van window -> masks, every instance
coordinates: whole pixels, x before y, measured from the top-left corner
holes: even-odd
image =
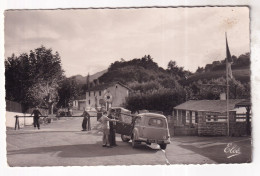
[[[163,127],[163,123],[162,119],[154,118],[150,118],[152,119],[149,119],[148,125],[153,126],[159,127]]]
[[[135,125],[140,125],[141,121],[141,119],[142,118],[138,117],[137,118],[135,121]]]

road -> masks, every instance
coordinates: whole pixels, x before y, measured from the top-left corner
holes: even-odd
[[[102,147],[102,133],[98,131],[99,125],[95,118],[91,118],[92,130],[87,132],[81,131],[81,126],[82,118],[63,118],[46,125],[42,125],[40,130],[35,129],[31,126],[27,126],[20,130],[7,129],[7,161],[10,166],[86,166],[109,165],[156,165],[179,164],[195,164],[234,163],[251,162],[251,138],[247,137],[234,138],[218,137],[175,137],[171,138],[171,143],[165,151],[159,149],[159,146],[155,145],[150,146],[140,145],[133,150],[130,143],[122,142],[119,135],[116,138],[118,146],[111,148],[106,148]],[[229,158],[230,155],[223,151],[230,142],[237,144],[241,152],[239,155]]]

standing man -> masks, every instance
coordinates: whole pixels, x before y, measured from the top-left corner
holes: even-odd
[[[86,108],[84,108],[84,111],[82,115],[83,117],[82,127],[82,131],[87,131],[87,126],[88,120],[90,117],[89,113],[86,111]]]
[[[88,115],[87,130],[87,131],[91,131],[91,126],[90,119],[90,115],[86,110],[86,112]]]
[[[34,115],[33,118],[34,129],[35,127],[36,129],[36,125],[39,130],[40,128],[39,119],[40,115],[42,115],[37,106],[36,107],[33,111],[31,115],[31,116]]]
[[[109,128],[109,124],[110,120],[111,122],[115,122],[118,120],[113,119],[109,119],[107,115],[107,112],[105,111],[102,116],[99,120],[101,122],[103,134],[103,139],[102,137],[103,145],[101,146],[106,147],[112,148],[110,147],[112,147],[109,141],[109,132],[110,132]]]
[[[116,137],[115,130],[115,125],[113,121],[110,121],[109,124],[110,131],[109,138],[111,147],[112,146],[117,146],[115,138]],[[108,117],[110,119],[115,119],[115,111],[114,109],[110,109]]]

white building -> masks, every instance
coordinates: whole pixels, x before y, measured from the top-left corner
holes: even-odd
[[[131,90],[130,88],[119,82],[114,82],[116,83],[104,84],[100,84],[90,88],[89,89],[86,93],[86,107],[89,108],[94,108],[97,103],[98,108],[99,107],[100,107],[103,101],[107,102],[109,102],[105,105],[110,107],[112,106],[115,107],[119,107],[123,105],[125,103],[126,99],[126,97],[128,97]]]

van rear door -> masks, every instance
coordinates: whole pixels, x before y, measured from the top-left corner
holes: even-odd
[[[143,137],[144,137],[150,140],[166,140],[168,135],[167,122],[165,118],[155,117],[146,117],[145,120],[145,129],[143,131]]]

